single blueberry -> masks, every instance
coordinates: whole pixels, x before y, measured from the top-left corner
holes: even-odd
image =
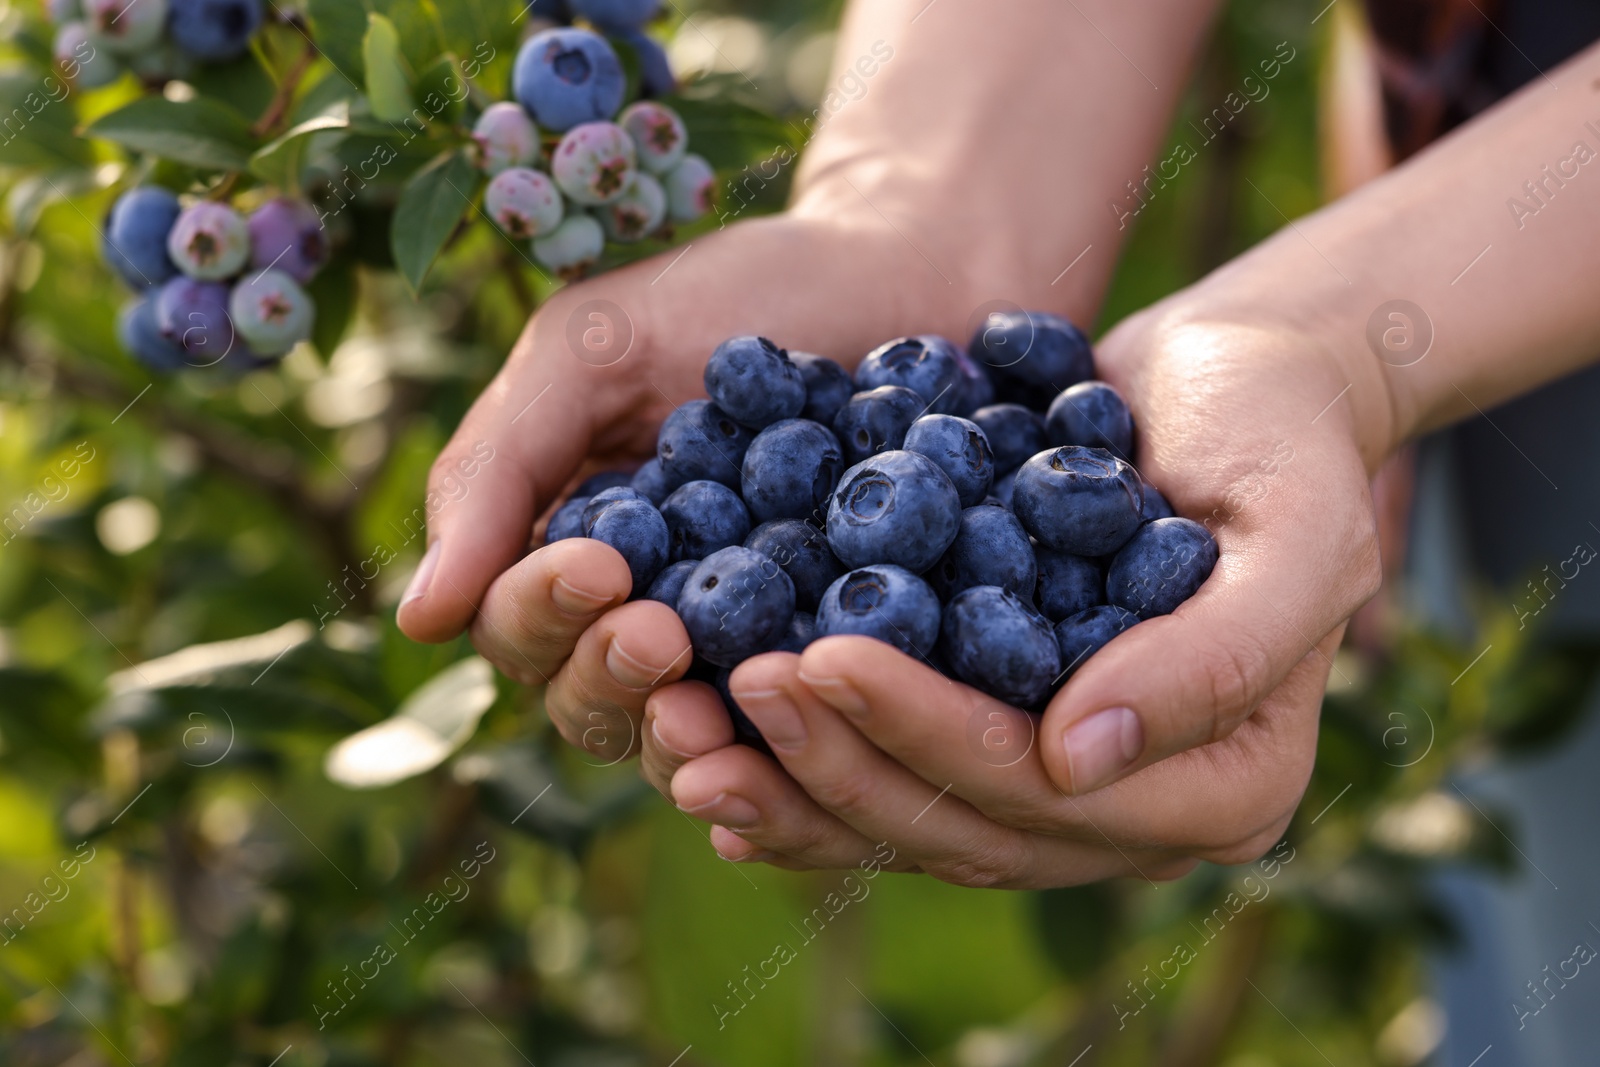
[[[828,358],[808,353],[790,351],[790,359],[800,371],[807,392],[805,405],[801,413],[803,417],[831,427],[839,411],[855,391],[851,377],[840,364]]]
[[[1049,623],[1021,598],[1009,591],[993,586],[978,586],[961,591],[944,609],[939,650],[957,678],[987,694],[1021,709],[1032,708],[1046,698],[1061,669],[1059,648]]]
[[[817,626],[815,614],[797,610],[794,614],[787,633],[773,651],[789,652],[799,654],[817,638]]]
[[[974,412],[971,418],[986,434],[993,454],[996,476],[1000,477],[1015,470],[1032,457],[1047,447],[1044,420],[1035,412],[1019,404],[1006,403],[987,406]]]
[[[1146,522],[1156,519],[1174,517],[1176,513],[1167,499],[1155,486],[1141,477],[1142,497],[1142,516]]]
[[[576,14],[609,31],[625,28],[635,28],[652,19],[660,12],[660,0],[570,0],[570,7]]]
[[[602,512],[612,504],[625,500],[641,500],[645,498],[626,484],[603,489],[593,494],[583,509],[581,515],[581,525],[586,536],[593,536],[589,532]]]
[[[1087,556],[1107,556],[1120,548],[1140,525],[1142,504],[1141,481],[1133,467],[1105,450],[1068,446],[1040,453],[1017,470],[1012,507],[1030,534],[1047,548]]]
[[[882,386],[877,388],[853,394],[835,416],[832,428],[844,451],[845,461],[850,464],[858,463],[876,453],[901,448],[908,428],[925,410],[926,404],[918,394],[902,386]]]
[[[711,480],[736,488],[740,485],[742,461],[754,435],[709,401],[692,400],[679,407],[663,423],[658,438],[658,456],[667,479],[680,485],[695,480]]]
[[[809,522],[797,519],[779,519],[756,527],[745,540],[744,546],[767,555],[780,565],[790,577],[795,587],[797,607],[804,611],[814,611],[827,588],[843,573],[844,567],[833,554],[821,529]]]
[[[642,498],[616,501],[599,513],[588,533],[589,538],[608,544],[619,552],[627,562],[632,578],[632,599],[643,596],[668,559],[668,529],[663,517],[652,504]]]
[[[140,186],[123,193],[112,206],[102,232],[102,257],[130,287],[139,290],[162,283],[179,271],[169,255],[167,245],[168,237],[181,211],[177,197],[166,189],[153,186]]]
[[[918,574],[934,565],[954,541],[961,519],[960,499],[948,476],[928,458],[917,453],[897,450],[877,455],[847,470],[831,501],[826,526],[830,548],[849,567],[863,567],[878,563],[892,563]]]
[[[975,333],[968,347],[969,354],[988,369],[991,374],[1021,385],[1047,389],[1056,392],[1094,376],[1093,350],[1084,334],[1068,320],[1052,313],[1039,311],[994,312]]]
[[[686,482],[669,495],[660,507],[670,533],[671,560],[705,559],[720,549],[741,544],[750,531],[749,515],[743,502],[734,491],[719,483],[706,480]]]
[[[146,295],[128,303],[119,311],[117,319],[117,336],[123,348],[138,361],[149,369],[160,372],[170,372],[182,369],[187,365],[186,353],[181,346],[161,333],[156,317],[154,297]]]
[[[669,564],[661,570],[649,587],[644,598],[660,602],[676,609],[678,600],[690,574],[698,564],[700,560],[682,560]]]
[[[559,28],[539,32],[524,42],[517,54],[512,73],[512,95],[527,109],[541,128],[562,133],[582,123],[610,119],[621,106],[626,86],[625,74],[614,50],[602,36],[583,29]]]
[[[1016,515],[999,506],[979,503],[962,511],[957,536],[939,562],[925,576],[943,601],[948,602],[963,590],[978,586],[1000,587],[1027,599],[1032,597],[1037,580],[1034,548]]]
[[[989,442],[983,431],[973,422],[953,415],[933,414],[918,418],[908,430],[903,445],[905,450],[922,454],[930,459],[945,472],[955,486],[962,506],[971,507],[983,500],[989,490],[994,472],[993,458]]]
[[[950,413],[964,396],[960,391],[966,380],[954,343],[935,334],[901,338],[888,342],[867,355],[856,371],[856,386],[863,391],[890,385],[909,388],[921,397],[928,410],[938,413]]]
[[[830,585],[820,603],[816,623],[818,636],[856,635],[872,637],[885,642],[912,656],[926,660],[933,652],[938,639],[941,611],[937,596],[923,580],[901,567],[883,564],[858,569],[843,575]]]
[[[654,38],[639,28],[624,28],[615,33],[616,37],[632,49],[638,64],[641,96],[648,98],[658,98],[670,96],[676,91],[678,85],[665,48]]]
[[[735,735],[735,742],[757,750],[769,756],[773,756],[771,748],[752,721],[738,704],[730,689],[731,669],[717,667],[709,680],[718,693],[733,724]]]
[[[805,406],[806,388],[800,370],[790,359],[786,351],[764,337],[740,336],[726,340],[715,349],[707,363],[704,373],[705,388],[712,401],[738,423],[757,431],[781,420],[797,417]]]
[[[1196,592],[1212,572],[1218,558],[1218,548],[1210,532],[1200,523],[1184,518],[1162,518],[1145,523],[1121,549],[1112,561],[1107,574],[1107,601],[1146,619],[1170,613]]]
[[[773,649],[787,634],[795,608],[793,583],[769,556],[735,545],[715,552],[700,562],[687,581],[676,607],[694,648],[701,657],[718,666],[732,668],[748,657]]]
[[[584,479],[572,492],[572,496],[591,496],[608,489],[631,486],[635,476],[623,470],[607,470],[595,473]]]
[[[583,512],[591,498],[584,496],[574,496],[558,508],[552,515],[547,526],[545,540],[547,544],[568,538],[585,536]]]
[[[198,59],[209,62],[225,61],[243,55],[248,49],[250,40],[262,22],[261,0],[169,0],[167,27],[172,41],[184,52]]]
[[[1047,439],[1052,446],[1076,445],[1104,449],[1131,463],[1134,431],[1133,421],[1127,405],[1113,387],[1099,380],[1078,383],[1063,391],[1050,406],[1046,418]]]
[[[1040,546],[1035,549],[1037,572],[1035,601],[1039,611],[1054,622],[1105,603],[1105,574],[1100,561],[1068,553],[1057,552]]]
[[[659,507],[665,500],[672,490],[678,487],[678,483],[668,477],[659,458],[651,458],[631,476],[629,484],[634,489]]]
[[[1115,606],[1100,605],[1061,620],[1054,627],[1062,668],[1063,681],[1070,678],[1086,661],[1114,638],[1140,621],[1137,615]]]
[[[843,471],[842,452],[837,437],[823,425],[806,419],[793,418],[777,422],[760,431],[745,454],[741,479],[742,494],[754,521],[759,523],[781,518],[815,518],[820,521],[826,510],[828,498]]]

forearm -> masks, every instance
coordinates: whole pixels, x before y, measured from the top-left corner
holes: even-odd
[[[843,20],[830,85],[855,89],[824,101],[798,177],[794,210],[896,227],[926,258],[926,277],[900,281],[951,289],[956,301],[996,298],[1064,311],[1081,321],[1092,321],[1127,230],[1108,206],[1157,154],[1217,0],[1160,0],[1132,5],[1111,0],[1011,0],[977,7],[951,0],[855,0]]]
[[[1348,369],[1351,388],[1329,415],[1354,420],[1369,463],[1411,436],[1480,410],[1575,370],[1600,355],[1600,302],[1593,287],[1600,276],[1600,97],[1590,89],[1600,75],[1599,45],[1534,82],[1514,97],[1371,185],[1286,229],[1176,301],[1185,315],[1268,317],[1317,333]],[[1424,313],[1390,320],[1385,304],[1409,300]],[[1433,337],[1427,352],[1404,333],[1412,317],[1417,339]],[[1376,347],[1368,342],[1369,322],[1379,339]]]

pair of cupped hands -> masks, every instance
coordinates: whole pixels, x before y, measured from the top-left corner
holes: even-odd
[[[1039,717],[1008,707],[868,637],[824,637],[802,652],[757,655],[732,672],[730,690],[770,744],[775,759],[734,741],[732,722],[711,685],[682,679],[691,663],[687,633],[669,606],[629,598],[630,574],[620,554],[600,542],[574,538],[528,551],[536,524],[583,473],[648,458],[660,423],[677,404],[702,395],[705,358],[728,335],[755,334],[853,366],[878,343],[908,333],[940,333],[965,344],[974,314],[996,297],[1050,310],[1045,298],[989,291],[983,278],[935,265],[877,215],[795,207],[786,214],[737,223],[686,248],[562,289],[533,319],[498,377],[478,400],[434,466],[431,483],[465,487],[431,519],[429,549],[399,609],[399,626],[419,641],[446,641],[466,629],[482,655],[517,682],[546,686],[545,708],[562,737],[606,764],[637,754],[644,777],[681,811],[710,825],[710,842],[725,859],[794,868],[843,868],[892,854],[887,866],[967,886],[1039,888],[1121,877],[1178,878],[1199,862],[1242,863],[1267,851],[1286,829],[1313,770],[1321,696],[1347,621],[1382,578],[1368,474],[1391,445],[1334,396],[1382,394],[1382,373],[1318,339],[1311,323],[1273,321],[1270,294],[1242,291],[1225,270],[1121,323],[1096,345],[1098,372],[1126,397],[1140,429],[1136,464],[1184,516],[1207,521],[1221,548],[1216,570],[1192,600],[1117,637],[1070,679]]]

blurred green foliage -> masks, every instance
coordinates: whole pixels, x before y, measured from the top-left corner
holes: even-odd
[[[971,892],[908,876],[858,879],[844,908],[813,939],[796,928],[847,875],[737,867],[717,860],[698,824],[647,796],[629,766],[597,767],[553,738],[533,693],[476,674],[466,643],[420,648],[397,634],[391,608],[420,551],[416,532],[427,465],[510,346],[542,285],[483,227],[443,231],[439,263],[398,278],[386,234],[398,189],[380,183],[352,209],[352,261],[318,279],[319,337],[271,372],[149,381],[113,341],[117,286],[100,262],[95,221],[131,173],[183,186],[221,152],[265,178],[296,172],[295,136],[262,154],[229,116],[259,114],[301,41],[280,24],[247,62],[197,79],[203,113],[124,83],[60,106],[4,156],[0,273],[0,505],[13,520],[0,543],[0,1061],[10,1065],[514,1065],[910,1064],[1346,1065],[1409,1062],[1402,1038],[1378,1039],[1420,991],[1421,947],[1451,934],[1428,892],[1428,870],[1443,862],[1509,867],[1508,841],[1446,788],[1461,758],[1558,735],[1593,676],[1592,650],[1530,646],[1501,614],[1484,613],[1485,656],[1455,685],[1479,647],[1403,631],[1384,658],[1341,652],[1312,787],[1271,868],[1203,869],[1174,885],[1116,884],[1031,894]],[[1195,155],[1138,216],[1103,322],[1169,293],[1318,203],[1314,98],[1320,45],[1302,5],[1241,0],[1229,6],[1164,156],[1189,143]],[[725,0],[696,10],[707,32],[746,34],[744,74],[713,69],[685,91],[705,109],[693,137],[726,175],[775,147],[761,107],[800,114],[839,2]],[[480,85],[503,94],[517,4],[310,1],[308,12],[328,58],[313,64],[289,120],[302,138],[339,132],[339,158],[362,158],[370,132],[316,122],[375,76],[361,44],[370,8],[392,19],[403,66],[420,73],[479,39],[500,41]],[[383,788],[353,789],[330,778],[329,751],[344,753],[342,782],[382,766],[344,739],[399,712],[434,733],[445,754],[415,775]],[[9,100],[39,76],[41,23],[33,8],[0,7],[9,63],[0,96]],[[1196,125],[1285,41],[1293,52],[1260,100],[1204,145]],[[142,160],[71,131],[96,120],[99,133],[165,158]],[[782,942],[794,950],[776,978],[744,984]],[[1192,950],[1177,979],[1147,984],[1183,943]],[[413,174],[450,143],[443,132],[394,175]]]

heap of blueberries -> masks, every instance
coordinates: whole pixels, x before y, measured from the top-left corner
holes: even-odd
[[[1169,503],[1131,466],[1135,429],[1128,407],[1114,387],[1094,379],[1093,353],[1085,336],[1066,319],[1042,311],[992,314],[965,350],[937,335],[890,340],[864,358],[854,378],[829,358],[784,350],[763,337],[735,337],[716,348],[704,371],[708,400],[692,400],[671,413],[660,430],[657,455],[635,473],[609,472],[590,477],[549,519],[547,542],[582,536],[605,542],[622,554],[632,572],[633,595],[673,605],[690,635],[698,676],[716,683],[745,739],[759,743],[727,692],[727,675],[744,658],[774,650],[798,652],[817,637],[846,633],[874,637],[1012,706],[1037,711],[1072,673],[1116,635],[1146,619],[1172,612],[1207,580],[1217,560],[1217,545],[1203,524],[1174,515]]]
[[[485,193],[485,211],[511,239],[531,239],[534,259],[566,279],[581,276],[599,259],[607,239],[628,244],[665,231],[668,224],[693,222],[708,212],[716,189],[714,171],[704,158],[688,153],[688,134],[681,117],[669,107],[651,100],[638,100],[622,110],[627,83],[622,63],[607,37],[587,29],[555,26],[534,34],[521,45],[513,69],[513,102],[498,102],[485,109],[473,129],[481,169],[491,177]],[[675,84],[661,49],[638,25],[656,14],[656,0],[601,2],[576,3],[592,21],[630,43],[643,68],[641,84],[646,96],[669,93]],[[543,132],[553,135],[547,171],[538,169],[544,155]]]
[[[79,88],[97,88],[114,82],[126,68],[149,82],[190,75],[197,64],[232,60],[244,54],[263,19],[262,0],[48,0],[48,11],[57,28],[53,47],[55,59],[69,69]]]
[[[318,212],[306,201],[282,197],[264,201],[247,216],[221,201],[199,200],[184,208],[172,191],[156,186],[139,186],[125,192],[115,201],[103,228],[102,256],[138,296],[121,310],[118,319],[119,341],[129,353],[152,370],[167,371],[220,364],[247,369],[286,354],[297,342],[309,338],[314,322],[314,302],[303,288],[327,261],[330,251]]]

